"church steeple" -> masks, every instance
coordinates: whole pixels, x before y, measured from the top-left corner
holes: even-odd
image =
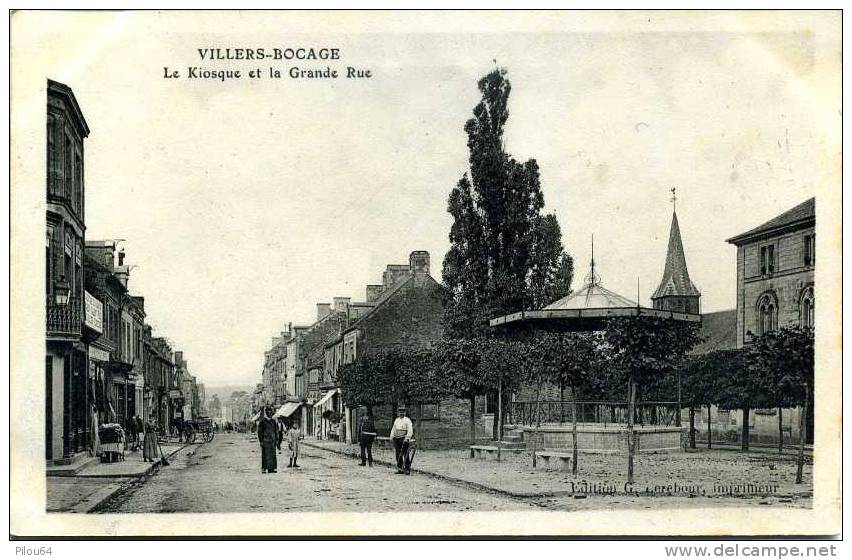
[[[659,285],[651,297],[655,309],[698,314],[700,309],[699,305],[700,293],[690,279],[688,271],[675,207],[673,213],[664,272]],[[676,191],[673,187],[671,200],[674,207],[676,203]]]

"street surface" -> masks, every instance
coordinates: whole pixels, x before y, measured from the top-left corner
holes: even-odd
[[[437,479],[423,474],[398,475],[388,466],[361,467],[357,460],[328,451],[303,446],[299,469],[287,468],[286,451],[278,456],[278,473],[261,474],[259,445],[246,434],[220,434],[211,443],[187,448],[170,459],[170,464],[146,482],[133,484],[105,504],[97,511],[115,513],[174,512],[306,512],[341,511],[380,512],[387,511],[485,511],[538,509],[535,505],[500,495]]]

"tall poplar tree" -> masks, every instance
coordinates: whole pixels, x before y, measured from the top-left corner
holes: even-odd
[[[559,223],[554,214],[542,214],[544,199],[541,189],[538,166],[534,158],[521,163],[506,152],[503,139],[504,128],[509,116],[508,103],[511,88],[505,69],[497,68],[477,82],[482,97],[465,125],[468,141],[470,170],[459,181],[450,194],[447,209],[454,219],[450,232],[450,248],[444,260],[443,277],[448,293],[448,301],[445,307],[445,326],[448,336],[455,338],[477,337],[487,333],[488,319],[521,310],[539,308],[569,293],[573,270],[573,261],[562,245]]]

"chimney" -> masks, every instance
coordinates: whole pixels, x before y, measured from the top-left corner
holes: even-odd
[[[428,251],[418,250],[420,251],[413,251],[410,255],[409,260],[410,270],[412,274],[419,273],[426,274],[430,274],[430,257]]]
[[[321,320],[332,312],[331,304],[327,303],[316,303],[317,311],[317,321]]]
[[[126,289],[128,285],[129,273],[129,266],[120,266],[115,268],[114,274],[121,284]]]
[[[383,284],[386,289],[397,283],[400,279],[408,277],[411,273],[411,269],[410,265],[402,265],[388,264],[383,275]]]
[[[351,298],[347,297],[333,297],[333,309],[336,311],[345,312],[347,309]]]
[[[175,351],[174,354],[174,363],[177,365],[182,365],[183,357],[183,351]]]
[[[384,285],[366,285],[366,300],[369,304],[375,301],[380,297],[384,290]]]

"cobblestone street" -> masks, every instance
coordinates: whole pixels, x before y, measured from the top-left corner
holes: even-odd
[[[395,469],[377,463],[373,468],[359,466],[357,459],[331,450],[342,447],[334,442],[322,442],[330,449],[316,448],[317,442],[306,441],[299,469],[287,469],[285,453],[279,455],[279,471],[273,474],[261,474],[260,469],[260,449],[255,439],[247,434],[218,434],[212,443],[187,447],[172,457],[169,466],[161,468],[158,474],[144,481],[129,483],[95,511],[114,513],[173,512],[317,512],[348,511],[371,512],[400,511],[504,511],[542,509],[567,511],[616,508],[683,508],[716,506],[733,507],[788,506],[811,507],[810,491],[782,484],[779,494],[768,497],[758,495],[737,497],[711,496],[704,497],[603,495],[592,490],[571,492],[571,477],[558,472],[533,471],[518,463],[521,457],[509,456],[503,464],[456,458],[461,452],[425,452],[418,455],[419,467],[440,477],[414,471],[411,476],[395,475]],[[719,468],[720,462],[692,457],[690,471],[682,473],[683,479],[668,471],[661,481],[690,480],[687,476],[704,477]],[[376,460],[392,461],[392,451],[376,449]],[[597,463],[606,464],[600,456],[587,461],[587,470]],[[719,459],[727,464],[737,458],[733,454],[726,453]],[[584,476],[577,479],[595,483],[596,476]],[[490,491],[484,481],[501,492]],[[679,462],[691,459],[684,455]],[[654,470],[653,462],[645,466]]]
[[[522,510],[538,507],[529,503],[422,475],[395,475],[395,471],[385,466],[360,467],[356,460],[327,451],[304,447],[299,469],[288,469],[284,453],[279,455],[279,471],[273,474],[262,474],[260,468],[260,448],[247,434],[218,434],[211,443],[183,450],[170,460],[171,464],[146,482],[133,484],[105,504],[99,512],[248,512],[265,511],[280,512],[365,511],[372,512],[395,511],[477,511]]]

